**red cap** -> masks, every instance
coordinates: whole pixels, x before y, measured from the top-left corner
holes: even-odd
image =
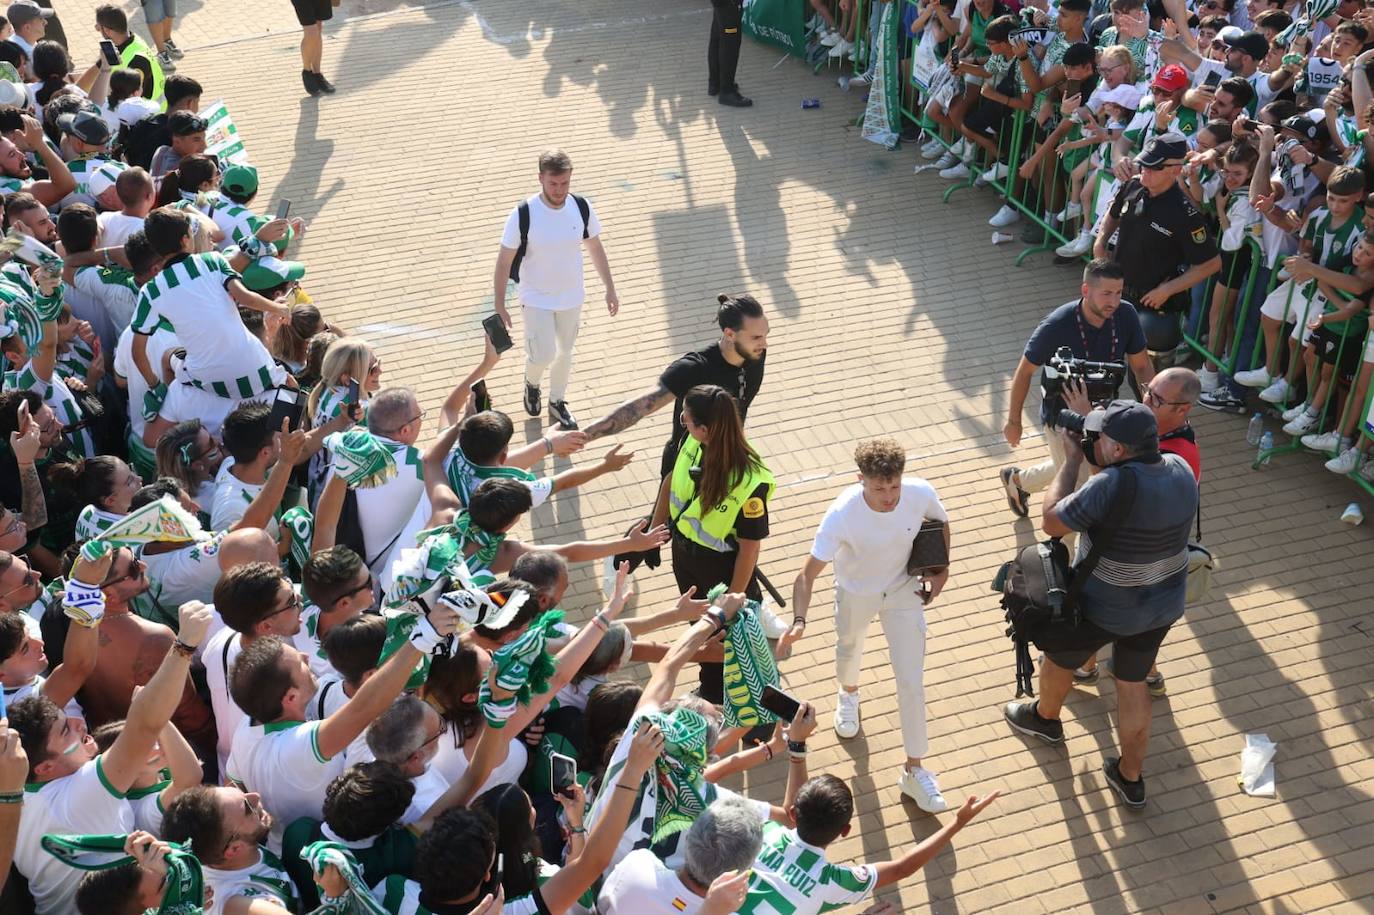
[[[1152,86],[1162,88],[1171,91],[1176,91],[1187,88],[1190,82],[1187,72],[1183,67],[1177,64],[1170,64],[1161,68],[1153,79]]]

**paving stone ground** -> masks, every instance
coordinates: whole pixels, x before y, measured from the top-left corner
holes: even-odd
[[[1374,636],[1371,529],[1340,524],[1340,508],[1363,494],[1306,454],[1280,455],[1263,471],[1250,470],[1244,418],[1200,413],[1205,539],[1221,559],[1210,604],[1190,610],[1160,654],[1171,695],[1155,703],[1146,813],[1124,812],[1100,778],[1101,755],[1113,749],[1113,685],[1075,690],[1066,707],[1067,748],[1030,747],[1005,727],[998,708],[1013,695],[1013,660],[988,583],[1000,562],[1037,535],[1028,521],[1013,523],[995,481],[999,466],[1041,458],[1044,441],[1033,435],[1013,454],[1001,439],[1010,374],[1027,333],[1048,309],[1077,295],[1075,273],[1040,256],[1014,268],[1015,246],[991,247],[986,220],[998,204],[988,192],[959,191],[946,206],[939,178],[912,174],[914,151],[889,152],[861,140],[855,122],[862,100],[771,50],[745,43],[739,82],[758,102],[750,111],[723,110],[704,94],[705,0],[444,1],[410,7],[373,0],[346,0],[326,32],[325,70],[340,87],[335,98],[305,99],[298,81],[297,29],[286,1],[182,2],[183,70],[228,103],[263,178],[262,208],[286,195],[311,225],[299,253],[311,269],[305,284],[332,319],[378,344],[388,382],[414,385],[430,410],[478,358],[498,235],[512,205],[535,188],[535,155],[546,144],[566,147],[576,163],[574,189],[596,202],[624,308],[608,318],[593,271],[570,400],[585,422],[649,386],[671,358],[712,339],[715,294],[749,290],[765,303],[772,322],[767,380],[750,416],[749,435],[780,479],[761,565],[784,590],[804,560],[815,525],[834,494],[851,480],[853,443],[882,433],[910,448],[910,469],[935,483],[953,517],[955,557],[949,588],[928,613],[927,685],[933,766],[950,798],[1001,787],[1007,794],[923,872],[883,896],[900,912],[1293,913],[1374,911]],[[823,711],[809,765],[848,778],[857,796],[857,828],[832,850],[837,861],[895,857],[939,828],[895,788],[902,753],[890,670],[876,625],[864,660],[862,736],[840,743],[828,728],[834,697],[828,575],[798,655],[783,666],[790,689]],[[634,465],[533,513],[533,535],[547,542],[614,535],[649,505],[668,419],[657,415],[620,437],[640,454]],[[1276,799],[1248,798],[1236,786],[1244,733],[1264,732],[1279,743]],[[496,368],[491,391],[530,439],[539,431],[519,410],[519,351]],[[58,1],[79,63],[96,54],[90,0]],[[598,600],[598,569],[578,569],[568,603],[580,615]],[[780,799],[785,766],[779,762],[746,776],[750,792]],[[665,567],[639,581],[645,606],[671,599],[672,577]]]

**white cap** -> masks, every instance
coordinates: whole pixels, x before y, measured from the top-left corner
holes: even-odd
[[[6,80],[0,80],[0,105],[5,105],[22,108],[28,105],[28,97],[25,88],[22,84]]]
[[[125,164],[111,160],[103,163],[94,170],[87,180],[88,191],[91,196],[97,198],[106,191],[114,186],[120,174],[128,168]]]

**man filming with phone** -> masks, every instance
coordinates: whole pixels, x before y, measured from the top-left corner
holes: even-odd
[[[1097,257],[1084,268],[1080,299],[1063,304],[1043,319],[1029,338],[1013,377],[1009,399],[1008,417],[1002,434],[1013,449],[1019,446],[1022,436],[1022,413],[1033,375],[1064,347],[1076,358],[1105,363],[1126,363],[1139,386],[1147,385],[1156,374],[1146,349],[1146,341],[1135,307],[1122,299],[1125,272],[1121,264]],[[1030,493],[1041,491],[1053,480],[1065,457],[1059,436],[1053,434],[1054,420],[1065,403],[1043,370],[1041,380],[1043,397],[1039,413],[1050,455],[1049,459],[1028,468],[1006,467],[999,472],[1010,509],[1019,517],[1028,517]]]
[[[1045,655],[1040,671],[1038,700],[1007,703],[1003,714],[1016,731],[1055,745],[1063,744],[1062,704],[1074,682],[1073,671],[1111,643],[1118,706],[1117,725],[1120,756],[1104,759],[1105,778],[1127,807],[1141,810],[1147,801],[1142,773],[1151,720],[1151,702],[1145,681],[1168,630],[1184,613],[1188,566],[1188,538],[1198,505],[1197,482],[1186,460],[1174,454],[1161,454],[1156,416],[1144,403],[1117,400],[1082,417],[1082,433],[1061,427],[1056,434],[1066,458],[1044,495],[1041,529],[1052,538],[1080,532],[1074,589],[1081,588],[1073,611],[1079,622],[1072,626],[1051,624],[1033,639]],[[1081,470],[1086,461],[1102,469],[1075,492]]]

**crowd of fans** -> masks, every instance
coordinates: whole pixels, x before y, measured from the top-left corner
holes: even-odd
[[[880,0],[869,5],[869,51],[880,50],[882,15],[895,3],[907,139],[921,140],[920,153],[944,179],[995,188],[1005,203],[988,221],[999,231],[1022,223],[1022,240],[1040,245],[1051,231],[1062,241],[1056,260],[1073,263],[1090,254],[1126,261],[1153,257],[1157,252],[1114,248],[1120,218],[1147,205],[1140,185],[1177,184],[1198,221],[1194,241],[1220,257],[1206,278],[1169,302],[1127,279],[1127,298],[1149,309],[1162,309],[1207,351],[1199,356],[1204,408],[1244,413],[1249,395],[1282,411],[1283,431],[1325,458],[1328,470],[1374,482],[1366,414],[1374,357],[1374,318],[1366,305],[1374,285],[1374,240],[1365,236],[1374,219],[1374,92],[1374,8],[1356,0],[970,0]],[[880,53],[868,53],[870,64],[839,80],[845,88],[871,83]],[[1176,330],[1165,345],[1181,361],[1195,359]],[[817,16],[810,25],[821,43],[830,35],[830,19]],[[931,77],[933,69],[948,68],[954,85]],[[1154,138],[1170,140],[1155,154],[1146,150]]]
[[[289,257],[306,228],[299,219],[263,215],[256,169],[207,155],[200,83],[172,70],[165,34],[156,53],[131,34],[123,11],[102,5],[93,24],[116,51],[83,70],[43,32],[51,11],[17,0],[0,40],[0,182],[6,238],[0,249],[4,382],[0,397],[0,675],[6,721],[0,724],[0,911],[41,913],[534,912],[817,912],[859,900],[912,874],[997,795],[969,799],[938,833],[895,860],[856,867],[828,862],[825,847],[848,833],[855,806],[849,785],[832,775],[807,776],[806,741],[817,721],[809,704],[765,727],[745,750],[717,706],[676,688],[685,664],[714,660],[760,610],[741,593],[683,594],[675,605],[626,619],[628,564],[619,563],[605,608],[577,628],[563,620],[569,563],[654,553],[668,538],[664,524],[573,544],[524,544],[510,533],[533,506],[629,463],[618,447],[554,476],[538,473],[542,460],[578,453],[595,435],[556,426],[530,444],[515,443],[511,418],[492,408],[483,380],[501,358],[492,344],[430,417],[409,388],[384,382],[383,362],[367,341],[330,322],[301,287],[307,265]],[[786,755],[785,795],[747,800],[717,782]],[[635,659],[655,662],[647,685],[615,674]]]

